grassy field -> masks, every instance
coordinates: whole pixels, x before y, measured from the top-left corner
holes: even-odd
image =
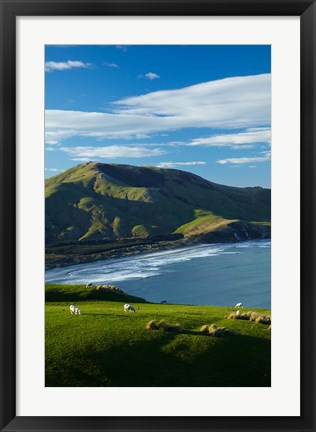
[[[195,306],[152,304],[127,295],[107,293],[97,293],[94,288],[88,289],[81,285],[72,286],[60,285],[46,285],[46,386],[58,387],[63,386],[123,386],[167,386],[270,386],[271,334],[266,325],[242,320],[228,320],[224,318],[232,311],[232,307]],[[219,338],[210,336],[199,332],[200,327],[205,324],[214,324],[236,331],[238,335]],[[166,332],[162,330],[145,330],[146,324],[153,319],[158,321],[164,320],[170,324],[180,323],[182,332]],[[136,314],[124,313],[123,306],[125,302],[131,302],[136,308]],[[71,315],[69,309],[71,302],[81,309],[83,315]],[[266,309],[259,312],[270,314]]]

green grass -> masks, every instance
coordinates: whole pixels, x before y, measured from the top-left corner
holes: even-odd
[[[195,210],[194,212],[196,217],[195,219],[179,227],[175,232],[176,233],[182,234],[186,237],[189,236],[193,236],[213,231],[222,227],[237,220],[231,220],[225,219],[220,216],[215,215],[211,212],[204,211],[200,210]]]
[[[126,294],[111,292],[97,291],[94,286],[91,288],[81,284],[77,285],[47,284],[45,291],[45,302],[63,302],[68,301],[69,305],[75,302],[91,300],[104,301],[129,302],[135,302],[142,303],[146,302],[144,299]]]
[[[109,293],[109,297],[91,299],[91,293],[95,289],[88,289],[82,285],[70,286],[46,285],[46,292],[46,323],[46,386],[192,386],[270,386],[271,337],[268,326],[247,321],[224,319],[233,309],[229,307],[166,305],[146,303],[141,299]],[[215,338],[198,332],[202,324],[213,324],[235,330],[239,335],[222,338]],[[145,326],[152,319],[159,321],[164,320],[170,324],[180,323],[183,329],[181,333],[165,332],[161,330],[146,330]],[[136,314],[125,313],[122,308],[127,298],[136,308]],[[83,315],[71,315],[69,309],[71,302],[81,309]],[[269,314],[269,310],[262,310],[262,313]]]
[[[232,220],[255,221],[270,221],[270,190],[258,188],[236,188],[214,184],[192,174],[177,170],[138,167],[125,165],[105,164],[92,162],[79,165],[50,178],[45,181],[46,199],[45,209],[46,223],[46,244],[66,241],[105,240],[124,239],[133,237],[133,228],[138,227],[145,227],[145,229],[136,228],[136,236],[145,238],[155,235],[169,235],[174,232],[182,233],[186,236],[197,235],[221,228]]]

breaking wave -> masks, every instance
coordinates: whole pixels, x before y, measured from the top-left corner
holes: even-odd
[[[188,261],[223,255],[231,255],[243,253],[242,249],[253,247],[268,248],[272,245],[270,240],[261,240],[241,243],[210,245],[201,245],[134,256],[115,259],[109,259],[91,263],[87,263],[61,268],[46,271],[45,276],[46,283],[61,283],[66,284],[93,283],[106,284],[131,280],[144,279],[158,276],[169,271],[168,267]]]

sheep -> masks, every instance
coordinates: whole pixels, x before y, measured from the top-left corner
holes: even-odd
[[[93,284],[92,283],[88,283],[87,285],[86,283],[86,288],[93,286]]]
[[[70,313],[73,314],[81,315],[81,310],[77,307],[74,305],[70,305]]]
[[[237,316],[240,316],[240,310],[237,310],[236,313]]]
[[[237,303],[235,306],[235,308],[243,308],[243,303],[239,302],[241,303]]]
[[[124,307],[124,312],[130,312],[135,313],[136,311],[135,307],[133,305],[129,304],[125,304]]]

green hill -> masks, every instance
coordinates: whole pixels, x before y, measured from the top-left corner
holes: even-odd
[[[87,288],[83,285],[70,286],[64,285],[46,285],[45,351],[46,367],[46,386],[52,387],[119,386],[163,386],[167,387],[178,386],[227,386],[256,387],[271,385],[271,332],[268,325],[244,320],[228,320],[224,318],[232,312],[232,307],[198,306],[148,303],[141,299],[129,297],[129,301],[136,307],[136,313],[124,313],[123,308],[123,298],[118,294],[114,297],[92,298],[95,288]],[[214,337],[200,332],[201,326],[214,324],[236,334],[226,337]],[[180,324],[181,331],[147,330],[146,325],[152,320],[163,321],[171,325]],[[83,315],[71,315],[68,306],[73,303],[81,309]],[[261,313],[271,315],[269,310],[251,309]],[[246,307],[243,312],[249,311]]]
[[[233,231],[247,232],[251,223],[250,232],[259,237],[269,236],[270,208],[271,195],[270,190],[258,187],[244,188],[229,187],[213,183],[191,173],[178,170],[90,162],[75,167],[46,180],[46,245],[58,244],[70,242],[80,244],[87,242],[157,239],[165,239],[169,236],[190,238],[217,232],[224,232],[224,236]],[[233,225],[242,220],[243,225]],[[224,231],[229,225],[231,230]]]

